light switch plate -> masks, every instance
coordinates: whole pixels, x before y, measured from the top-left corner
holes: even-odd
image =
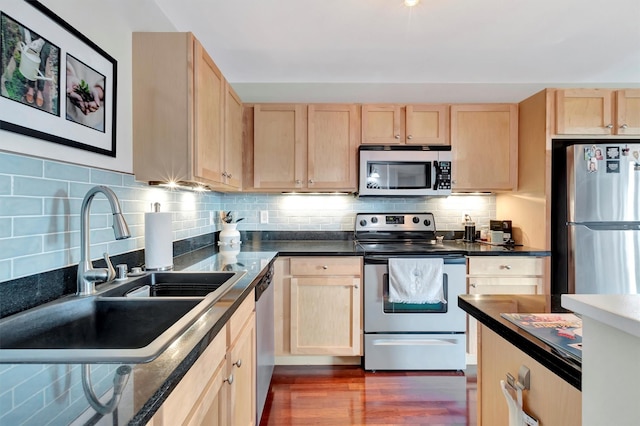
[[[268,223],[269,219],[268,210],[264,210],[260,211],[260,223],[263,224],[264,224]]]

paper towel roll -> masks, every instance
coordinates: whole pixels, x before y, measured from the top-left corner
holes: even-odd
[[[151,212],[145,214],[145,264],[147,270],[166,270],[173,268],[173,252],[171,220],[171,212]]]

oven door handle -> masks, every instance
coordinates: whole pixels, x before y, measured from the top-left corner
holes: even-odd
[[[432,254],[406,255],[397,256],[381,255],[364,255],[364,264],[388,264],[388,258],[393,257],[409,258],[413,257],[418,258],[444,258],[445,264],[462,263],[462,264],[466,262],[465,256],[461,254],[437,254]]]

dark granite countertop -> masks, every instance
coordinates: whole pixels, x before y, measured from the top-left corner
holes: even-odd
[[[11,371],[8,376],[11,380],[0,385],[0,395],[7,389],[19,385],[24,377],[32,377],[34,369],[43,372],[34,384],[40,389],[30,389],[34,393],[57,388],[52,398],[69,398],[68,405],[77,407],[73,410],[62,410],[60,416],[54,420],[54,424],[114,424],[145,425],[185,374],[251,291],[269,264],[278,256],[356,256],[365,254],[362,247],[349,238],[319,232],[312,235],[296,235],[291,239],[273,239],[263,233],[252,233],[243,236],[242,251],[235,255],[215,246],[208,246],[174,258],[174,269],[198,271],[246,270],[247,274],[218,302],[202,315],[199,321],[186,330],[168,349],[151,362],[131,365],[133,371],[116,412],[106,416],[97,415],[90,407],[82,392],[80,377],[81,364],[1,364],[0,371]],[[442,246],[443,251],[451,251],[472,256],[483,255],[504,255],[547,256],[550,252],[526,247],[507,248],[465,243],[447,239]],[[23,405],[23,410],[12,410],[10,414],[5,416],[0,413],[0,424],[42,424],[45,419],[39,400],[33,399]],[[91,368],[97,395],[107,392],[107,398],[111,393],[113,375],[119,364],[93,364]]]
[[[461,295],[458,299],[458,305],[471,316],[541,364],[577,389],[581,391],[581,365],[561,354],[551,347],[519,327],[500,316],[500,313],[548,313],[569,312],[560,306],[560,296],[528,295]]]

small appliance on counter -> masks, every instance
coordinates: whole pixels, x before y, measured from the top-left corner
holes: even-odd
[[[508,242],[513,240],[512,225],[512,220],[490,220],[489,230],[490,230],[492,236],[494,231],[502,232],[502,241],[494,241],[497,242]],[[492,237],[491,242],[494,242]]]

